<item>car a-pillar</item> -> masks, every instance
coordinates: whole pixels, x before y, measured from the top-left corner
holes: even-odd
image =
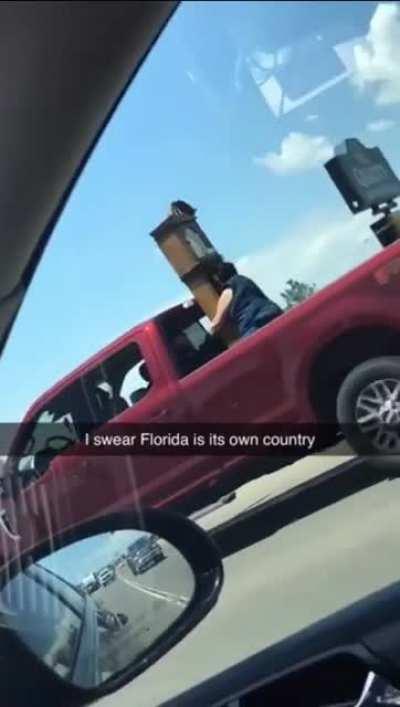
[[[196,218],[196,210],[184,202],[177,201],[172,203],[168,217],[157,226],[151,233],[157,245],[181,280],[190,290],[201,309],[210,320],[214,317],[222,285],[218,278],[217,273],[218,266],[223,259],[199,225]],[[229,347],[237,340],[238,335],[232,324],[228,324],[222,330],[220,336]]]

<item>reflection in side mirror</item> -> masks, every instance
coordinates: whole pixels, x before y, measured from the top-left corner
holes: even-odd
[[[77,686],[88,689],[98,687],[139,660],[165,635],[188,610],[196,589],[196,578],[190,564],[175,546],[153,533],[125,529],[93,535],[73,543],[29,565],[12,576],[0,591],[1,609],[8,627],[14,630],[19,638],[40,660],[60,677]]]

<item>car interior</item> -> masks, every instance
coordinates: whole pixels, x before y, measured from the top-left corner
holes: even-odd
[[[158,321],[167,346],[172,353],[175,362],[177,373],[180,377],[186,376],[224,351],[226,347],[223,342],[211,336],[205,325],[205,319],[204,314],[196,304],[191,304],[188,308],[176,308],[171,311],[159,316]]]

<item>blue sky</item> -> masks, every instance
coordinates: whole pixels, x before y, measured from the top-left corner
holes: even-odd
[[[140,537],[141,533],[134,530],[124,530],[113,533],[105,533],[87,538],[67,546],[50,556],[41,560],[41,564],[73,583],[79,583],[92,572],[97,572],[118,556],[126,552],[130,544]]]
[[[154,311],[188,294],[147,234],[165,217],[170,201],[182,197],[198,207],[199,222],[224,257],[241,262],[243,271],[257,278],[269,294],[277,298],[288,277],[312,278],[320,287],[377,250],[368,233],[369,217],[353,218],[321,167],[335,144],[355,135],[370,145],[380,144],[394,167],[400,171],[398,150],[400,87],[400,16],[397,3],[183,2],[154,49],[108,127],[81,178],[57,226],[25,302],[0,365],[2,400],[1,421],[18,421],[35,397],[91,354]],[[277,105],[271,85],[283,92]]]

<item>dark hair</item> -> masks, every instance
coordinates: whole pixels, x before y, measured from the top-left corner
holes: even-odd
[[[229,262],[223,262],[218,266],[217,273],[218,277],[222,283],[228,281],[232,277],[237,274],[237,270],[233,263]]]
[[[196,209],[186,202],[182,200],[178,200],[171,203],[171,210],[173,213],[178,211],[185,215],[190,216],[194,216],[196,212]]]

